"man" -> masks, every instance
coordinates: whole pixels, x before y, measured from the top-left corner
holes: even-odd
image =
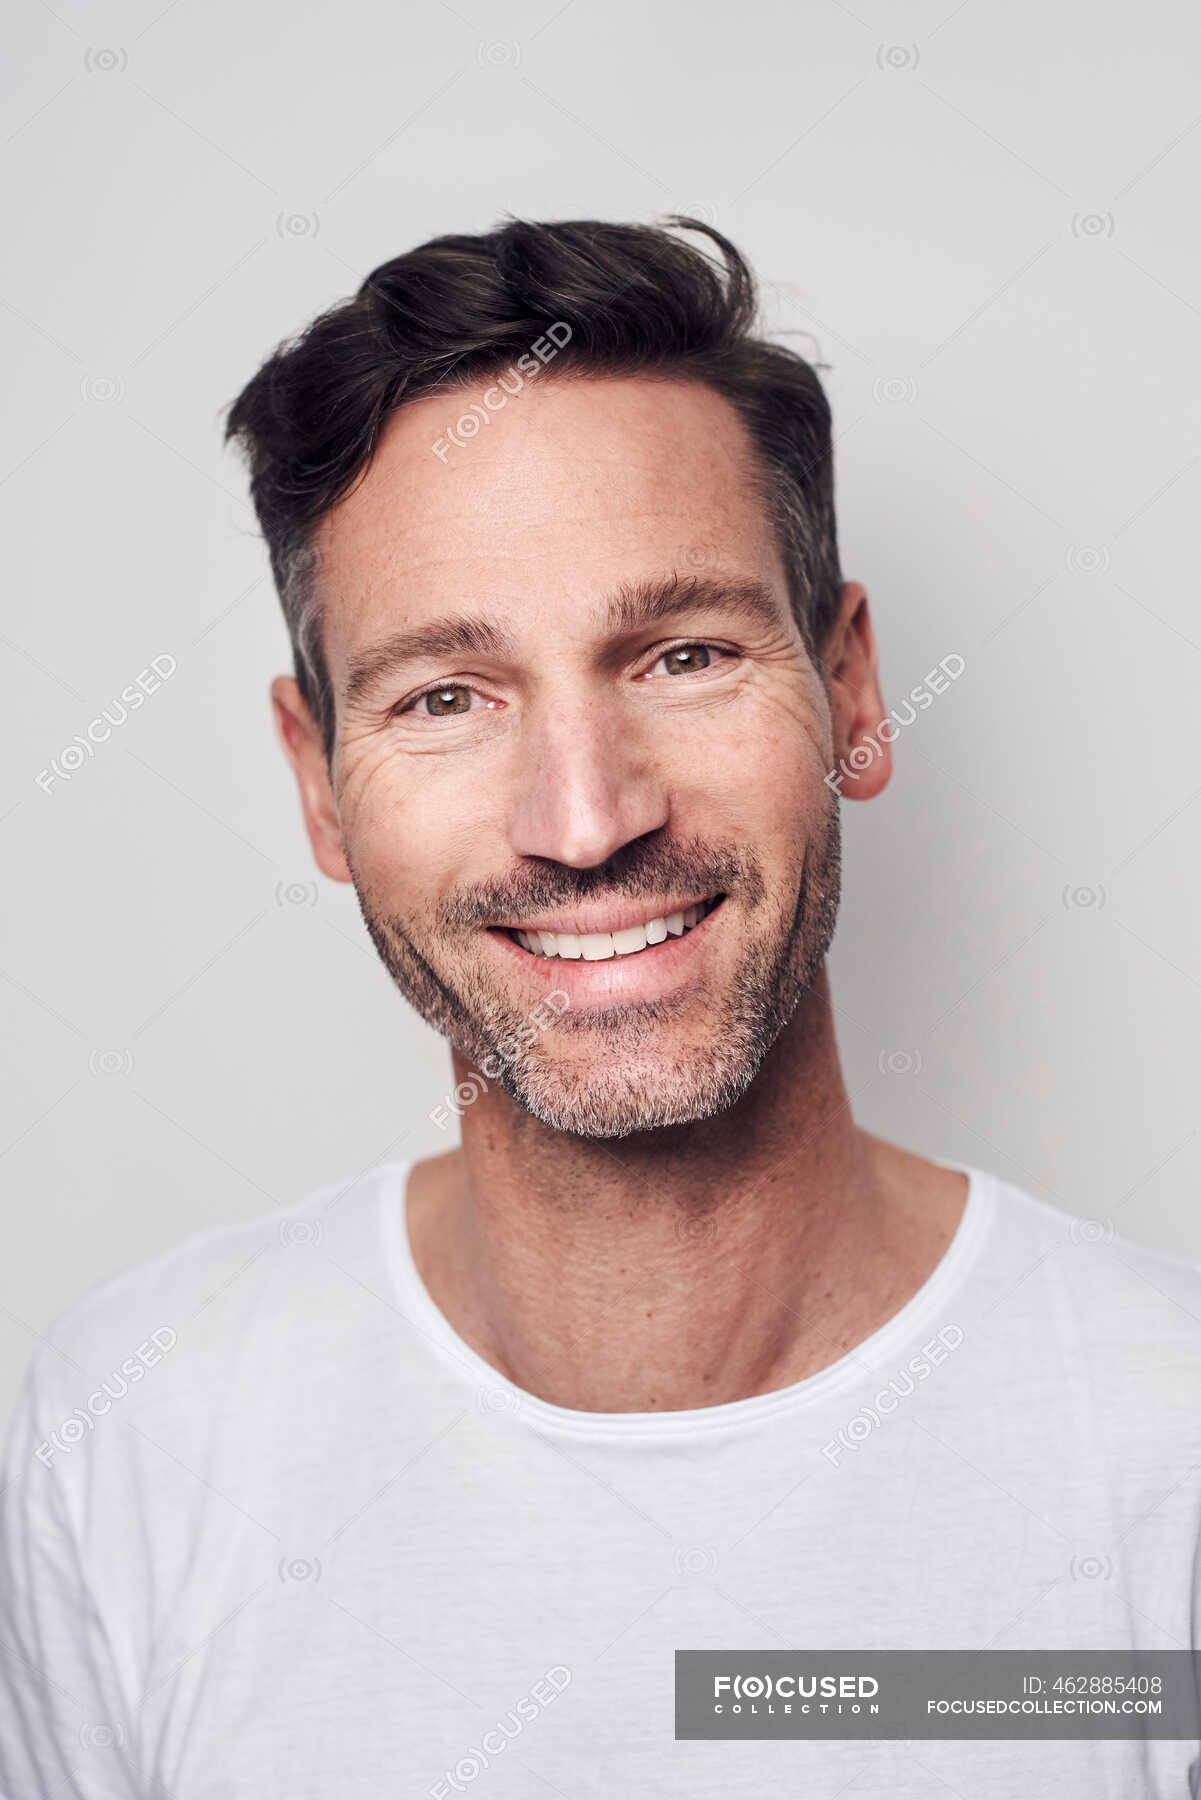
[[[675,1737],[675,1651],[1190,1650],[1196,1646],[1201,1490],[1201,1272],[1098,1233],[989,1175],[911,1154],[856,1127],[840,1072],[826,963],[839,897],[839,805],[879,794],[891,769],[868,597],[838,571],[828,403],[806,362],[755,337],[753,280],[717,231],[515,222],[487,236],[441,238],[386,264],[262,367],[231,409],[296,652],[272,699],[318,866],[355,888],[372,941],[401,992],[450,1042],[461,1147],[417,1165],[390,1164],[260,1222],[209,1232],[92,1295],[57,1324],[32,1369],[10,1449],[5,1546],[3,1768],[7,1796],[441,1796],[727,1796],[744,1793],[1196,1796],[1201,1762],[1195,1740],[1103,1735],[1035,1742],[998,1723],[984,1740]]]

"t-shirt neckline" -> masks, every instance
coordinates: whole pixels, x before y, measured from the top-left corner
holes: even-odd
[[[399,1310],[457,1373],[476,1388],[488,1410],[507,1411],[538,1432],[630,1442],[669,1438],[678,1441],[758,1424],[813,1407],[860,1381],[875,1378],[888,1359],[912,1339],[954,1296],[976,1260],[995,1211],[994,1182],[987,1172],[972,1165],[929,1158],[941,1167],[967,1175],[969,1185],[963,1213],[946,1250],[925,1281],[895,1314],[835,1362],[787,1386],[713,1406],[652,1412],[601,1412],[569,1408],[539,1398],[498,1372],[461,1337],[431,1297],[413,1257],[407,1222],[407,1182],[416,1159],[386,1165],[381,1169],[380,1206],[384,1252]]]

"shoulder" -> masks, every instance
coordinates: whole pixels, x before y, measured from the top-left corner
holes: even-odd
[[[1119,1216],[1075,1214],[990,1175],[983,1178],[989,1216],[981,1242],[980,1277],[991,1288],[990,1308],[1001,1326],[1011,1332],[1040,1333],[1044,1355],[1053,1349],[1083,1367],[1095,1389],[1107,1383],[1130,1396],[1139,1387],[1165,1401],[1164,1383],[1170,1379],[1195,1400],[1201,1396],[1201,1265],[1186,1257],[1151,1248],[1124,1234]]]
[[[329,1312],[333,1295],[342,1295],[357,1282],[380,1284],[384,1211],[391,1194],[403,1192],[404,1164],[384,1164],[350,1180],[317,1188],[293,1204],[246,1220],[198,1231],[159,1255],[125,1270],[88,1291],[51,1321],[31,1362],[26,1384],[36,1394],[72,1395],[120,1371],[135,1380],[161,1360],[192,1364],[232,1358],[249,1337],[265,1352],[272,1341],[303,1331],[305,1321]]]

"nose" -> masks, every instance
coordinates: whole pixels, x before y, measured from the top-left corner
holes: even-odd
[[[601,703],[583,700],[573,705],[561,699],[524,719],[516,761],[510,828],[511,847],[518,856],[542,858],[581,868],[598,866],[627,844],[665,825],[669,815],[668,789],[650,748],[632,722]]]

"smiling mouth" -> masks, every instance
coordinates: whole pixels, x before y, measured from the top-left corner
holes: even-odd
[[[721,904],[725,896],[718,894],[680,911],[652,918],[623,930],[582,934],[506,929],[505,934],[522,949],[535,957],[548,960],[560,959],[598,962],[637,954],[673,938],[685,936]]]

